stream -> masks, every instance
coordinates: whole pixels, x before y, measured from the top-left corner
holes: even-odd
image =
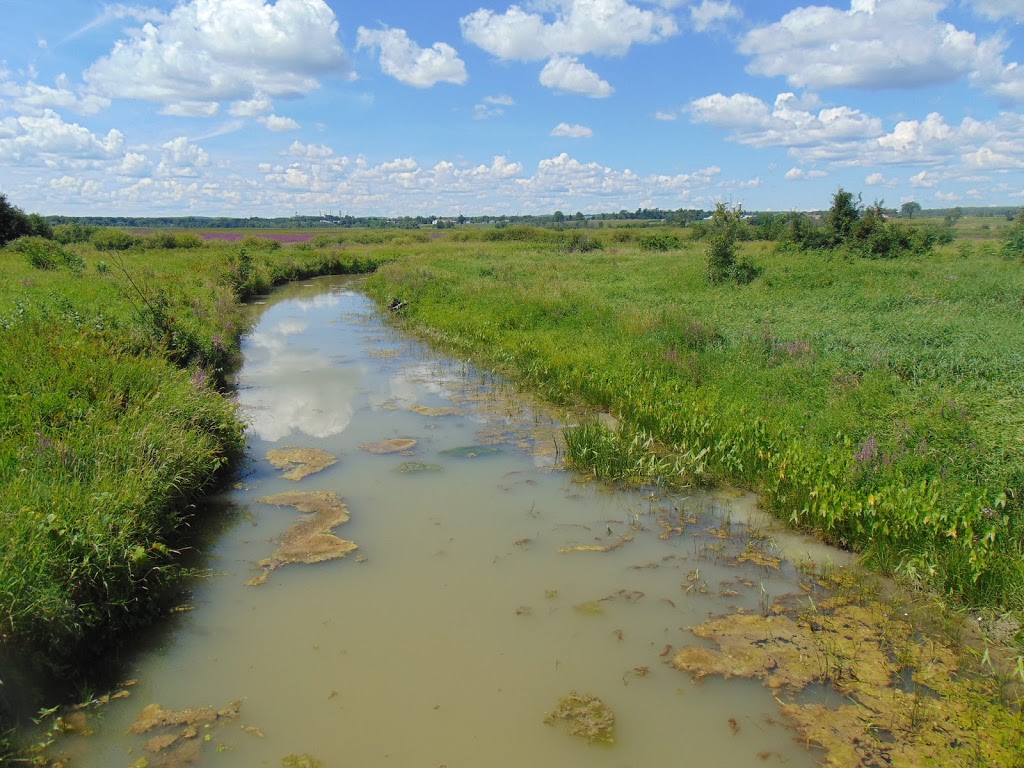
[[[57,741],[50,756],[71,767],[244,766],[455,768],[580,765],[602,767],[816,765],[822,754],[806,749],[782,720],[771,694],[759,681],[708,678],[698,682],[670,665],[675,650],[699,642],[687,629],[721,613],[765,611],[770,599],[798,590],[794,562],[843,558],[843,554],[777,527],[758,512],[752,495],[618,491],[561,468],[561,427],[570,416],[547,411],[500,381],[394,330],[353,279],[324,278],[285,287],[268,298],[243,345],[244,363],[238,375],[238,401],[250,423],[249,457],[237,487],[222,498],[225,520],[201,557],[202,571],[185,606],[163,623],[130,662],[124,686],[102,707],[87,708],[87,721]],[[267,497],[296,492],[330,500],[350,517],[331,532],[358,547],[344,557],[313,563],[291,562],[287,546],[313,542],[331,549],[330,530],[295,529],[304,518],[294,503],[268,503]],[[545,719],[573,691],[598,697],[614,716],[614,743],[590,742]],[[267,457],[294,447],[337,462],[294,481]],[[738,560],[751,542],[783,563]]]

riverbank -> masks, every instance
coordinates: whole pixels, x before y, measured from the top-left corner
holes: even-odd
[[[126,250],[98,250],[91,243],[65,246],[43,241],[26,250],[2,249],[4,276],[0,288],[0,512],[0,640],[12,662],[72,681],[88,678],[89,660],[100,657],[127,634],[159,614],[182,573],[179,551],[202,497],[226,481],[245,448],[244,426],[226,386],[247,321],[242,302],[276,284],[313,275],[371,272],[384,257],[341,248],[284,247],[270,240],[205,244],[195,237],[179,248],[173,239],[138,241]],[[11,714],[4,702],[14,693],[0,689],[0,719]]]
[[[604,477],[703,485],[727,481],[758,491],[771,513],[860,555],[874,568],[963,607],[996,615],[1024,610],[1024,525],[1020,513],[1024,478],[1024,422],[1017,404],[1024,389],[1023,270],[995,242],[959,241],[924,255],[878,260],[789,251],[769,243],[743,243],[740,254],[763,271],[750,285],[708,285],[703,244],[680,240],[667,252],[647,247],[627,233],[582,233],[588,244],[522,231],[518,240],[452,242],[447,251],[401,260],[374,275],[367,287],[383,305],[397,307],[403,325],[486,367],[501,370],[558,403],[574,402],[616,415],[622,426],[617,432],[590,423],[566,436],[571,459],[582,468]]]

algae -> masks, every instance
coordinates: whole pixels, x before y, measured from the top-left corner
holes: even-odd
[[[289,470],[282,474],[284,478],[297,481],[307,476],[321,471],[337,462],[337,457],[321,449],[299,448],[293,448],[273,449],[267,452],[266,457],[274,467]]]
[[[691,629],[695,636],[713,641],[714,646],[688,646],[677,651],[671,664],[698,680],[708,676],[756,678],[774,692],[780,708],[806,742],[826,750],[824,765],[840,768],[851,766],[894,765],[911,768],[928,765],[976,765],[1017,766],[1024,762],[1024,718],[1019,708],[1003,701],[997,679],[970,668],[951,643],[921,633],[901,609],[879,601],[864,589],[830,595],[816,603],[783,598],[774,601],[764,615],[734,614],[711,620]],[[842,698],[837,706],[805,702],[800,693],[817,686],[826,686]]]
[[[625,544],[633,540],[634,537],[632,533],[620,535],[612,544],[596,545],[581,545],[559,548],[558,553],[587,552],[607,552],[615,550],[621,547]]]
[[[135,735],[145,735],[160,730],[145,742],[144,748],[155,756],[151,759],[141,757],[131,765],[141,768],[178,768],[198,762],[203,743],[212,742],[212,732],[227,722],[238,717],[241,701],[234,701],[227,708],[217,709],[213,707],[193,708],[176,711],[166,709],[157,703],[145,706],[129,728],[128,733]],[[228,748],[224,744],[218,744],[218,752]],[[201,728],[204,732],[203,738],[199,738]]]
[[[473,445],[471,446],[464,446],[440,451],[441,455],[454,458],[475,458],[483,456],[488,456],[503,453],[502,449],[493,445]]]
[[[580,736],[591,742],[614,743],[614,715],[605,703],[597,697],[589,694],[579,694],[575,690],[560,700],[556,709],[545,716],[544,720],[545,724],[554,724],[558,719],[568,723],[568,734]]]
[[[306,753],[299,755],[292,754],[282,758],[282,764],[283,768],[322,768],[323,763],[319,760]]]
[[[416,404],[407,407],[410,412],[429,417],[439,417],[457,415],[463,415],[464,411],[460,409],[451,407],[434,407]]]
[[[263,569],[262,573],[249,581],[246,585],[253,586],[264,584],[271,571],[283,565],[294,563],[304,563],[311,564],[344,557],[358,548],[355,543],[337,537],[330,531],[349,520],[348,508],[334,492],[291,492],[261,498],[257,501],[278,506],[292,506],[306,515],[285,534],[278,548],[270,557],[260,561],[259,566]]]
[[[438,464],[427,463],[420,461],[406,461],[395,467],[393,471],[404,474],[413,474],[433,472],[439,472],[443,471],[443,467]]]
[[[393,454],[411,455],[411,449],[416,446],[417,440],[410,438],[394,438],[361,444],[359,447],[367,452],[380,455]]]

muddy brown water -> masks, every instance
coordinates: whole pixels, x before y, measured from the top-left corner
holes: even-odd
[[[172,617],[126,672],[130,695],[110,702],[89,716],[91,735],[62,737],[51,756],[67,758],[69,766],[280,766],[288,756],[312,756],[324,766],[510,766],[816,765],[821,755],[806,750],[780,720],[772,694],[755,681],[707,679],[698,683],[668,664],[675,649],[698,641],[686,629],[739,606],[755,613],[780,594],[797,591],[794,561],[844,556],[772,526],[758,515],[751,496],[615,491],[560,468],[560,421],[459,360],[444,357],[394,331],[353,281],[333,278],[287,287],[269,299],[245,344],[237,398],[250,420],[250,459],[242,484],[225,500],[237,512],[203,557],[207,575],[197,581],[188,610]],[[359,547],[340,560],[275,565],[263,584],[249,587],[301,517],[297,509],[260,500],[293,491],[335,495],[350,516],[332,534]],[[223,708],[238,700],[238,716],[200,725],[193,740],[199,747],[180,759],[145,746],[154,733],[127,733],[145,706]],[[591,743],[543,720],[571,691],[598,696],[615,715],[614,745]],[[298,480],[286,479],[281,450],[310,449],[338,460]],[[752,538],[764,552],[788,554],[780,569],[737,560]],[[370,451],[389,439],[398,452]]]

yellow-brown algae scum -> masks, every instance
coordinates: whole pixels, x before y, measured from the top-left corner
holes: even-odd
[[[285,448],[281,449],[273,449],[267,452],[267,458],[274,467],[289,470],[282,475],[287,479],[297,481],[307,476],[321,471],[337,462],[337,458],[333,455],[320,449],[298,448]]]
[[[350,519],[347,507],[334,492],[288,492],[260,498],[259,501],[278,506],[291,506],[308,515],[302,519],[285,534],[280,545],[270,558],[262,560],[259,564],[263,572],[246,583],[251,586],[263,584],[272,570],[290,563],[316,563],[344,557],[358,548],[355,543],[335,536],[331,531]]]
[[[217,710],[213,707],[193,708],[177,711],[168,710],[157,704],[150,704],[143,709],[129,728],[129,733],[136,735],[148,734],[156,730],[161,730],[144,744],[145,749],[155,756],[151,758],[140,758],[131,764],[133,768],[174,768],[193,764],[198,761],[203,742],[211,741],[211,729],[238,717],[241,701],[234,701],[226,708]]]
[[[994,677],[969,669],[966,657],[957,655],[952,644],[922,634],[899,606],[863,595],[842,594],[817,602],[781,598],[768,607],[767,615],[738,613],[714,619],[692,629],[693,635],[713,641],[717,647],[686,646],[675,654],[672,664],[698,680],[710,675],[759,679],[774,692],[782,712],[792,721],[803,740],[826,750],[825,765],[835,768],[887,765],[915,768],[928,765],[1021,765],[1024,761],[1024,720],[1019,709],[1000,701],[999,683]],[[796,694],[813,684],[828,686],[843,698],[839,706],[800,703]]]
[[[462,415],[466,412],[461,409],[450,407],[434,407],[417,404],[408,406],[408,410],[417,414],[429,417],[439,417],[457,415]]]
[[[408,455],[412,448],[417,444],[417,440],[410,438],[395,438],[360,444],[360,448],[370,453],[382,455],[398,453],[404,455]]]
[[[591,742],[597,741],[609,744],[614,743],[614,714],[600,698],[590,694],[581,694],[574,691],[560,700],[557,708],[545,716],[544,721],[547,725],[559,720],[566,722],[568,734],[580,736]]]

